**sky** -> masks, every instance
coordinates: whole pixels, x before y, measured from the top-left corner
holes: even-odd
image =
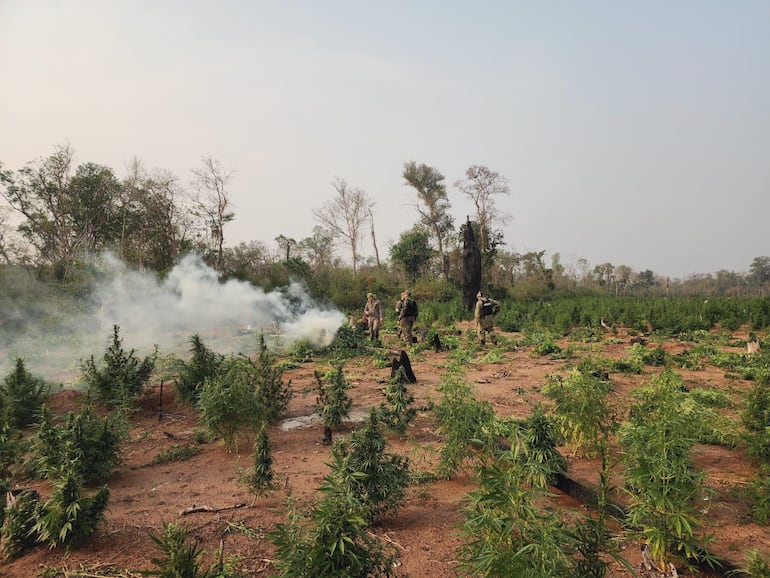
[[[590,266],[608,262],[675,278],[726,270],[746,272],[756,256],[770,255],[767,221],[770,208],[770,3],[764,0],[534,1],[393,1],[387,2],[288,0],[263,1],[131,0],[0,0],[0,163],[14,171],[69,142],[78,161],[108,165],[122,178],[132,158],[172,172],[186,185],[204,157],[215,158],[234,174],[229,187],[236,219],[225,228],[226,246],[256,239],[275,249],[278,234],[298,240],[313,235],[314,211],[333,197],[336,177],[364,190],[375,202],[374,223],[380,255],[417,222],[416,195],[402,178],[404,162],[426,163],[443,173],[455,221],[461,224],[474,208],[454,185],[470,165],[484,165],[508,178],[512,194],[496,199],[499,210],[511,218],[502,228],[508,251],[546,251],[547,262],[557,253],[568,267],[584,258]],[[364,256],[374,254],[368,234],[362,244]]]

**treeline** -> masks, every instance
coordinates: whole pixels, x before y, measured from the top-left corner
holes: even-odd
[[[403,179],[415,192],[415,224],[390,247],[388,257],[381,259],[376,243],[373,203],[365,192],[339,179],[334,184],[334,196],[313,212],[319,224],[300,241],[281,235],[268,243],[261,239],[228,247],[224,230],[235,217],[228,187],[234,174],[213,158],[203,159],[188,187],[166,170],[148,170],[136,159],[122,179],[109,167],[89,162],[76,165],[72,148],[59,145],[54,152],[15,171],[0,164],[0,194],[8,205],[0,208],[0,262],[6,270],[22,268],[38,279],[74,289],[87,282],[92,258],[109,249],[127,264],[164,275],[187,253],[196,252],[224,278],[238,278],[268,289],[286,285],[292,279],[303,280],[314,296],[329,299],[343,307],[357,307],[361,295],[376,289],[395,297],[403,286],[415,287],[430,299],[449,300],[463,283],[464,233],[470,226],[479,248],[483,287],[499,297],[541,300],[566,295],[661,296],[763,296],[770,285],[770,256],[756,256],[746,272],[721,271],[671,280],[649,270],[635,271],[630,266],[605,263],[593,266],[583,259],[568,267],[562,264],[558,253],[547,257],[545,251],[518,252],[506,250],[501,226],[508,217],[495,210],[495,196],[511,194],[505,178],[487,167],[472,165],[453,186],[476,205],[478,213],[456,228],[443,175],[436,168],[412,162],[404,164]],[[368,229],[371,233],[375,256],[361,256],[360,244]],[[338,256],[339,244],[350,249],[351,261]]]

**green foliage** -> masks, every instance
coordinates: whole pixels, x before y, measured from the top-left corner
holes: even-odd
[[[50,390],[50,386],[41,378],[33,376],[26,368],[23,358],[16,358],[14,370],[7,375],[0,387],[0,411],[6,410],[9,423],[11,427],[24,427],[31,423],[39,410]]]
[[[264,340],[264,336],[260,334],[258,356],[254,364],[254,376],[257,388],[257,396],[261,403],[261,418],[270,424],[280,417],[286,410],[293,395],[293,391],[291,387],[291,381],[284,383],[282,367],[278,364],[276,356],[269,351]]]
[[[82,496],[82,483],[74,468],[68,468],[54,484],[54,490],[50,499],[45,502],[37,513],[36,522],[33,528],[39,542],[47,543],[50,548],[61,546],[77,546],[96,531],[98,524],[103,520],[109,497],[109,490],[106,485],[99,489],[95,495],[89,498]]]
[[[176,445],[159,453],[152,461],[147,464],[149,466],[175,462],[181,462],[186,461],[199,454],[201,450],[200,447],[188,445]]]
[[[88,387],[96,393],[104,402],[117,406],[128,404],[134,399],[140,395],[154,368],[156,353],[141,360],[134,355],[135,349],[127,352],[123,349],[122,340],[119,336],[119,326],[115,325],[113,329],[112,341],[104,353],[101,366],[97,367],[93,356],[81,363],[83,378]]]
[[[150,532],[149,536],[162,556],[151,560],[157,570],[146,571],[145,575],[156,576],[163,578],[215,578],[216,574],[210,569],[206,570],[202,569],[200,559],[203,553],[197,541],[189,541],[189,531],[186,526],[176,524],[172,522],[164,523],[162,532],[159,536]]]
[[[748,502],[751,508],[751,515],[753,520],[760,524],[767,525],[770,521],[770,478],[768,468],[764,465],[759,471],[752,480],[747,489],[747,494]]]
[[[403,504],[409,479],[409,458],[399,455],[386,453],[386,441],[382,433],[379,415],[375,409],[371,409],[367,420],[363,427],[351,434],[349,443],[337,442],[332,449],[332,469],[336,472],[342,472],[349,476],[350,489],[364,509],[364,516],[368,523],[377,521],[389,513],[395,513]]]
[[[748,453],[765,465],[770,465],[770,372],[763,371],[754,382],[751,389],[747,393],[745,397],[745,409],[742,415],[742,420],[747,431]]]
[[[18,557],[37,543],[37,536],[35,532],[36,515],[40,505],[37,492],[23,492],[14,498],[12,502],[5,509],[5,525],[2,536],[2,546],[4,554],[9,558]]]
[[[264,422],[263,403],[258,396],[257,385],[257,374],[255,366],[249,359],[243,356],[227,356],[223,362],[222,368],[215,377],[206,378],[200,393],[199,403],[200,419],[209,432],[222,438],[228,451],[237,451],[239,434],[244,430],[253,432]]]
[[[537,499],[544,495],[544,487],[529,485],[532,467],[528,467],[522,439],[515,440],[510,450],[499,454],[497,458],[481,468],[479,474],[479,487],[468,494],[462,530],[465,540],[458,550],[459,568],[465,575],[506,578],[512,576],[526,576],[530,578],[548,578],[573,575],[575,543],[562,520],[552,511],[538,506]]]
[[[341,424],[344,419],[348,417],[352,403],[352,399],[347,391],[352,387],[344,376],[342,364],[330,370],[323,378],[318,372],[315,372],[317,387],[316,391],[317,395],[316,405],[319,409],[325,427],[333,430]]]
[[[751,550],[746,558],[746,567],[742,573],[746,575],[750,578],[770,578],[770,562],[757,550]]]
[[[244,481],[257,496],[268,494],[276,488],[274,479],[275,475],[272,467],[273,461],[267,430],[264,426],[258,434],[253,453],[254,463],[253,467],[247,471]]]
[[[439,475],[450,479],[458,468],[462,468],[467,459],[474,455],[469,451],[472,447],[479,447],[487,456],[497,453],[498,437],[502,430],[491,403],[477,400],[474,394],[472,386],[464,382],[457,376],[450,373],[445,375],[438,389],[442,396],[438,405],[434,408],[439,424],[438,431],[443,437],[443,441],[438,469]]]
[[[384,422],[387,426],[400,434],[404,434],[408,426],[413,420],[416,414],[416,408],[413,407],[414,398],[408,389],[408,380],[404,368],[400,367],[395,374],[389,381],[385,388],[384,392],[387,403],[380,405],[380,413]]]
[[[409,231],[401,234],[398,242],[394,243],[390,249],[390,257],[392,262],[400,267],[404,272],[409,280],[413,283],[422,275],[428,265],[435,255],[435,250],[431,247],[429,234],[423,227],[416,227]]]
[[[355,327],[346,324],[340,327],[337,332],[334,339],[327,349],[328,353],[340,359],[351,357],[360,353],[364,348],[367,341],[365,332]]]
[[[681,411],[685,396],[681,376],[670,370],[665,370],[658,376],[653,378],[647,386],[634,393],[637,403],[632,406],[628,423],[624,424],[620,432],[620,440],[624,450],[623,458],[626,466],[625,477],[630,503],[627,521],[630,526],[639,530],[649,544],[651,554],[655,559],[664,560],[670,552],[679,552],[689,559],[696,559],[700,556],[703,539],[697,537],[695,530],[698,521],[696,503],[702,492],[704,475],[694,467],[691,451],[695,438],[691,418]]]
[[[542,392],[556,403],[555,410],[556,419],[561,433],[571,444],[574,452],[585,450],[591,455],[596,455],[598,441],[614,429],[613,412],[607,398],[611,388],[610,382],[590,373],[584,373],[576,369],[568,373],[566,377],[551,379]]]
[[[366,521],[367,509],[356,496],[352,488],[353,480],[347,471],[333,471],[325,477],[320,489],[322,496],[311,513],[309,522],[304,524],[290,499],[287,524],[279,523],[269,536],[276,547],[276,565],[280,576],[286,578],[309,578],[324,577],[347,578],[389,578],[395,576],[394,568],[397,561],[395,550],[390,544],[384,544],[368,531],[368,525]]]
[[[191,347],[190,351],[192,355],[189,363],[183,363],[175,385],[177,392],[183,400],[194,405],[198,402],[201,390],[206,379],[215,377],[223,363],[225,357],[208,348],[203,342],[199,334],[193,334],[190,339]]]
[[[517,423],[517,430],[514,434],[512,445],[518,447],[518,451],[514,453],[514,457],[522,458],[522,472],[525,476],[525,481],[529,484],[540,487],[555,483],[558,477],[566,472],[567,466],[566,460],[557,449],[557,438],[553,421],[544,412],[542,406],[537,405],[529,417]]]
[[[0,481],[10,476],[12,467],[18,462],[25,447],[22,438],[22,432],[11,425],[8,415],[8,410],[0,410]],[[0,492],[0,496],[5,495]]]
[[[126,435],[124,419],[119,413],[103,417],[97,415],[92,405],[86,405],[77,413],[69,412],[64,419],[56,423],[47,406],[43,404],[41,418],[31,442],[33,455],[27,466],[28,471],[38,476],[46,478],[55,478],[63,471],[68,471],[71,464],[75,474],[87,484],[106,479],[121,462],[119,447]]]

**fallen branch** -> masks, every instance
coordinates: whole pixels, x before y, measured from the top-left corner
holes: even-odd
[[[222,511],[247,507],[247,503],[241,503],[230,506],[217,508],[210,506],[206,505],[198,506],[194,505],[183,510],[181,510],[179,515],[182,516],[194,513],[203,512],[218,512]]]

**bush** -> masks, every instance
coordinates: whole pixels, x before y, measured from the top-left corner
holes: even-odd
[[[126,405],[140,395],[153,370],[157,353],[140,361],[134,354],[135,350],[126,353],[122,346],[122,341],[119,336],[119,328],[116,324],[113,328],[112,340],[103,357],[101,367],[97,367],[93,356],[81,363],[84,380],[88,387],[97,393],[102,400],[114,406]]]
[[[12,499],[5,509],[5,526],[3,527],[2,542],[3,551],[7,557],[12,558],[18,557],[37,543],[37,536],[34,530],[39,503],[39,498],[37,492],[23,492]]]
[[[198,334],[194,334],[190,339],[191,347],[190,351],[192,355],[189,363],[183,363],[180,373],[176,382],[176,390],[182,399],[189,403],[197,404],[203,384],[207,378],[213,378],[221,368],[224,358],[225,357],[207,348]]]
[[[252,362],[244,356],[234,357],[226,357],[220,372],[216,376],[207,378],[201,390],[199,402],[200,418],[210,432],[222,438],[228,450],[237,452],[239,431],[255,431],[263,422],[262,403],[257,394],[255,368]]]
[[[401,506],[404,500],[409,479],[409,460],[404,456],[385,453],[386,442],[380,428],[380,419],[376,410],[371,409],[365,426],[351,434],[349,443],[339,442],[332,448],[332,470],[347,473],[350,477],[350,489],[365,508],[366,514],[365,518],[370,523],[378,520],[387,514],[396,512]]]
[[[343,367],[339,365],[322,377],[319,373],[315,372],[317,388],[317,398],[316,403],[322,417],[323,422],[328,434],[342,423],[343,419],[348,417],[352,403],[352,399],[346,391],[352,387],[346,379],[343,372]],[[330,437],[327,441],[331,441]]]
[[[407,386],[408,380],[404,368],[400,367],[395,374],[389,381],[384,392],[388,404],[381,404],[380,409],[380,413],[384,422],[387,426],[400,434],[404,434],[409,424],[414,418],[416,414],[416,409],[412,405],[414,401],[414,397],[409,392]]]
[[[112,415],[102,418],[96,415],[92,405],[87,405],[78,413],[69,412],[61,424],[56,424],[45,404],[42,410],[40,423],[36,427],[36,431],[32,441],[33,456],[27,465],[27,469],[38,476],[46,478],[55,478],[72,464],[75,474],[87,484],[106,479],[120,462],[119,444],[125,437],[125,425],[121,415]]]
[[[23,358],[17,358],[14,370],[6,376],[4,381],[0,386],[0,410],[6,409],[10,427],[23,427],[29,425],[38,412],[50,390],[50,386],[41,378],[34,376],[26,369]]]
[[[268,435],[265,426],[259,432],[254,448],[254,466],[248,471],[244,481],[257,496],[270,493],[276,486],[274,479],[274,472],[272,467],[273,461]]]
[[[72,467],[54,484],[54,491],[51,497],[38,511],[34,528],[38,541],[47,543],[51,548],[64,545],[78,546],[96,531],[98,525],[103,519],[109,497],[109,489],[103,485],[92,498],[82,497],[82,485],[79,477]]]
[[[276,548],[276,565],[280,576],[286,578],[304,578],[327,577],[351,578],[358,577],[389,578],[395,576],[394,569],[397,559],[393,546],[384,544],[368,531],[366,520],[366,507],[360,502],[352,488],[353,479],[345,471],[334,471],[325,477],[320,489],[323,495],[310,515],[309,523],[304,524],[300,515],[294,508],[293,502],[289,501],[288,524],[277,524],[270,537]]]
[[[162,558],[152,558],[152,563],[159,569],[144,572],[144,574],[164,578],[214,578],[216,574],[210,570],[203,570],[199,562],[203,552],[196,541],[190,542],[189,537],[189,532],[186,527],[164,522],[161,536],[150,533],[150,538],[163,556]]]

